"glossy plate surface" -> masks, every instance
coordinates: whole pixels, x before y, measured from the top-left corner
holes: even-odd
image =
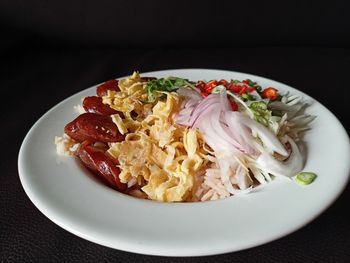
[[[222,200],[199,203],[163,203],[141,200],[119,193],[99,183],[83,169],[74,158],[57,156],[53,136],[62,136],[64,125],[77,116],[72,107],[81,102],[82,97],[95,94],[95,86],[87,89],[68,98],[51,109],[35,123],[25,138],[19,153],[18,166],[21,182],[28,196],[41,212],[61,227],[83,238],[102,245],[122,250],[145,254],[172,256],[192,256],[216,254],[236,251],[260,245],[284,236],[304,226],[325,210],[338,197],[348,183],[350,154],[349,139],[344,128],[331,112],[322,105],[307,95],[284,84],[253,75],[229,71],[202,69],[181,69],[145,73],[141,76],[165,77],[171,75],[196,80],[227,79],[251,79],[258,82],[262,87],[273,86],[284,92],[289,91],[293,94],[300,94],[311,104],[306,113],[318,116],[304,138],[307,148],[307,158],[304,170],[315,172],[318,176],[315,182],[306,187],[300,186],[293,181],[282,179],[277,179],[262,188],[244,196],[236,196]]]

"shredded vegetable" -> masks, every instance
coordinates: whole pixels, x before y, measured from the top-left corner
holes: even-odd
[[[308,172],[301,172],[306,158],[300,143],[304,132],[308,130],[315,117],[304,113],[307,105],[299,95],[284,94],[275,87],[262,87],[252,80],[200,80],[196,82],[173,76],[162,78],[142,78],[137,71],[131,76],[125,79],[108,81],[96,88],[98,97],[93,97],[83,100],[83,105],[78,105],[80,116],[66,125],[64,135],[55,139],[58,153],[77,157],[89,169],[116,190],[136,197],[166,202],[183,202],[213,200],[248,193],[257,186],[268,183],[276,177],[291,178],[295,176],[295,180],[298,184],[307,185],[315,181],[316,175]]]

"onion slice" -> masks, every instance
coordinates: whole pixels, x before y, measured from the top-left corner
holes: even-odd
[[[244,125],[249,128],[253,131],[257,133],[259,137],[265,146],[270,149],[270,150],[278,153],[285,157],[289,155],[288,151],[285,148],[275,135],[274,133],[270,131],[270,130],[260,123],[249,118],[238,112],[230,112],[231,115],[235,114],[237,119],[240,124]]]
[[[178,95],[186,98],[196,102],[201,101],[203,99],[198,89],[189,87],[182,87],[177,90]]]
[[[304,161],[302,156],[296,143],[290,137],[286,135],[285,138],[289,143],[291,147],[291,153],[289,157],[286,161],[280,161],[276,159],[267,152],[263,152],[256,161],[257,165],[262,169],[273,175],[278,176],[284,176],[291,177],[295,175],[300,172],[303,166]]]
[[[246,114],[236,111],[232,111],[227,95],[226,90],[222,89],[219,94],[211,94],[205,98],[200,100],[196,97],[189,96],[188,100],[183,104],[183,108],[176,117],[176,122],[179,124],[199,129],[203,135],[206,142],[214,151],[220,173],[222,183],[228,192],[235,195],[249,192],[252,189],[253,181],[250,177],[248,168],[242,163],[238,162],[236,158],[243,159],[248,158],[255,169],[260,169],[268,175],[269,173],[278,176],[285,176],[289,177],[293,176],[301,170],[303,166],[303,160],[298,147],[294,141],[286,135],[284,138],[291,146],[291,154],[285,147],[272,131],[260,123],[250,118]],[[269,153],[277,153],[285,157],[288,157],[286,161],[279,161]]]

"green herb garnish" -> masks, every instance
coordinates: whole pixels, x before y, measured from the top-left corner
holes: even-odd
[[[255,82],[249,79],[247,79],[248,85],[252,87],[253,87],[258,84],[256,83],[258,82]]]
[[[181,87],[185,86],[190,85],[190,82],[186,79],[179,78],[175,77],[168,77],[166,78],[162,78],[154,80],[149,81],[146,85],[146,90],[148,97],[148,102],[152,102],[156,100],[155,92],[158,91],[164,91],[171,92],[176,90]]]
[[[260,92],[262,89],[263,88],[256,83],[258,82],[255,82],[249,79],[246,80],[249,86],[254,88],[256,91]]]
[[[242,98],[246,100],[251,100],[249,101],[254,100],[253,96],[247,93],[243,93],[241,96]]]
[[[258,85],[252,87],[255,88],[256,91],[260,93],[262,91],[262,87]]]
[[[311,184],[316,178],[318,176],[314,173],[308,172],[302,172],[298,174],[297,174],[295,178],[296,183],[303,185],[307,185]]]
[[[257,102],[252,102],[249,106],[254,115],[254,119],[259,122],[266,126],[268,126],[270,117],[271,117],[271,113],[268,109],[267,107],[267,103],[263,101],[255,101]]]

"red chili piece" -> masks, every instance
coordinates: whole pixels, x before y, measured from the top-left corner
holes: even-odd
[[[227,89],[235,93],[239,93],[241,90],[242,86],[238,84],[236,84],[232,81],[228,84]]]
[[[251,92],[255,91],[255,89],[251,87],[249,87],[248,90],[249,93],[253,93]]]
[[[198,81],[195,85],[195,87],[202,91],[203,90],[204,90],[206,83],[203,81]]]
[[[272,101],[278,99],[279,96],[278,91],[278,90],[272,87],[269,87],[265,89],[262,91],[262,95],[264,99],[265,98],[272,100]]]
[[[213,89],[214,88],[217,86],[218,86],[218,82],[216,80],[212,80],[208,82],[205,87],[205,91],[208,93],[212,93],[211,92]]]
[[[224,88],[227,88],[229,83],[228,82],[227,80],[223,79],[221,79],[218,83],[218,85],[222,85],[226,87]]]
[[[206,89],[206,83],[203,81],[198,81],[195,85],[195,87],[201,91],[201,95],[202,97],[206,97],[210,94],[206,91],[205,87]]]
[[[230,102],[230,106],[231,104],[232,111],[238,111],[238,107],[237,103],[231,100],[229,100]]]
[[[244,86],[241,86],[241,88],[239,92],[240,95],[242,95],[242,94],[247,92],[248,88],[246,85],[242,85]]]

